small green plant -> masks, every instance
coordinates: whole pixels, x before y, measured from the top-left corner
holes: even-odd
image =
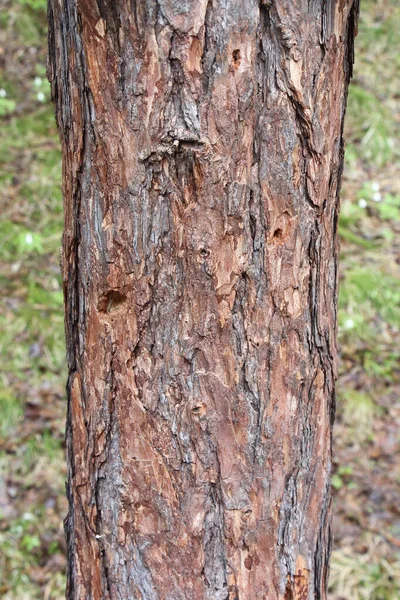
[[[40,538],[36,535],[29,534],[25,534],[22,538],[20,544],[20,548],[25,551],[31,553],[35,548],[39,548],[41,544],[40,542]]]
[[[353,472],[353,467],[344,465],[341,465],[337,470],[332,476],[331,482],[333,487],[338,490],[345,486],[350,489],[356,488],[356,483],[349,478]]]
[[[0,117],[4,117],[9,115],[13,113],[14,112],[16,107],[16,103],[14,100],[3,97],[0,97]]]
[[[386,348],[378,346],[367,350],[363,353],[363,367],[366,373],[372,376],[377,377],[383,382],[390,383],[400,378],[400,352],[388,350]]]
[[[13,390],[7,387],[0,387],[0,412],[1,416],[0,423],[0,440],[11,434],[13,430],[22,416],[22,408],[20,400],[15,397]]]
[[[381,219],[388,221],[400,222],[400,195],[385,194],[383,200],[377,207],[378,212]]]
[[[44,531],[44,516],[41,510],[35,510],[10,521],[6,530],[0,530],[0,566],[1,598],[9,600],[42,600],[43,596],[39,585],[29,575],[31,568],[33,572],[40,568],[49,552],[44,549],[42,535]],[[50,571],[47,576],[48,582],[48,588],[52,593],[45,597],[61,599],[65,588],[65,577],[61,574],[53,575]],[[57,542],[53,542],[53,554],[59,550]]]
[[[375,248],[377,244],[375,240],[367,239],[361,235],[361,225],[366,215],[365,210],[366,206],[361,202],[357,204],[347,199],[342,202],[339,224],[339,234],[342,240],[355,244],[364,248],[371,249]]]

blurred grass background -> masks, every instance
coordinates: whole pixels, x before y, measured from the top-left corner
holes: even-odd
[[[61,522],[66,512],[64,447],[65,387],[66,378],[59,250],[62,227],[61,156],[45,72],[46,50],[46,0],[0,0],[0,345],[1,363],[0,386],[0,596],[6,600],[60,599],[64,597],[65,544]],[[341,283],[339,316],[340,368],[337,421],[335,426],[334,523],[335,539],[330,582],[331,600],[398,600],[400,596],[400,312],[400,57],[400,7],[397,0],[363,0],[354,79],[350,91],[346,129],[347,149],[340,224],[341,252]]]

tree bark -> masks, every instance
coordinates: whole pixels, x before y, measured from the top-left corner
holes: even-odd
[[[288,600],[325,599],[331,541],[330,518],[331,432],[334,414],[334,383],[336,375],[337,227],[343,151],[342,132],[359,0],[49,0],[49,74],[63,150],[65,219],[62,267],[65,290],[67,355],[69,368],[67,441],[69,514],[66,521],[69,560],[67,597],[71,599],[137,600]]]

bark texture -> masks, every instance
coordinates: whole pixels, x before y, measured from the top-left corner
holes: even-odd
[[[67,432],[70,510],[66,523],[69,556],[68,599],[73,600],[324,600],[331,542],[330,517],[331,430],[334,412],[334,382],[336,375],[337,225],[343,152],[342,131],[359,0],[49,0],[49,72],[64,156],[65,227],[62,268],[65,288],[69,410]]]

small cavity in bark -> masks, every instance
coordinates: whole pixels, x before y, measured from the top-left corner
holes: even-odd
[[[205,408],[204,404],[201,404],[194,407],[193,406],[192,413],[195,415],[199,417],[200,417],[204,416],[206,411]]]
[[[116,290],[111,290],[101,296],[99,303],[98,308],[100,312],[108,313],[113,311],[121,307],[125,303],[127,299],[126,295]]]
[[[233,64],[234,68],[237,69],[238,69],[241,63],[241,54],[240,49],[235,49],[232,54]]]
[[[210,255],[210,251],[206,248],[202,247],[199,251],[200,256],[205,259],[206,257],[207,259]]]

